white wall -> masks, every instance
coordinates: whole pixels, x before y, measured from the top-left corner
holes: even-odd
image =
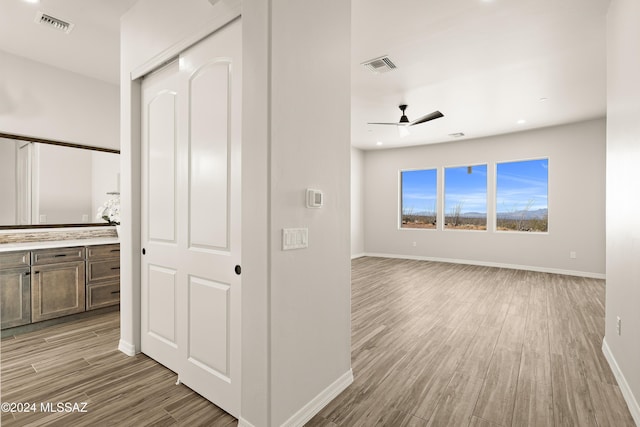
[[[364,212],[363,208],[364,200],[364,181],[363,177],[364,155],[363,151],[353,147],[351,150],[351,255],[353,259],[363,255],[365,251],[364,238]]]
[[[0,131],[9,133],[108,148],[119,149],[119,110],[118,87],[111,84],[0,51],[0,61],[2,68],[0,75]]]
[[[17,145],[15,141],[0,138],[0,200],[3,200],[0,204],[0,225],[4,225],[15,224],[17,220],[16,207],[17,209],[16,188],[16,153]]]
[[[350,198],[349,194],[350,76],[350,2],[341,0],[322,2],[283,0],[246,0],[242,2],[243,26],[243,156],[242,339],[242,422],[258,426],[283,425],[288,419],[294,426],[319,409],[331,392],[337,392],[335,381],[343,388],[350,378]],[[130,353],[139,348],[139,232],[139,83],[130,81],[130,72],[143,69],[163,57],[169,58],[182,43],[198,34],[204,36],[225,3],[221,2],[212,7],[207,1],[140,0],[122,19],[121,99],[122,103],[121,197],[123,213],[121,274],[121,349]],[[310,247],[304,250],[281,252],[280,236],[282,227],[308,227]],[[321,188],[325,194],[325,206],[317,211],[304,208],[305,187]],[[330,66],[316,67],[317,58],[323,58]],[[316,121],[319,116],[325,125],[318,127]]]
[[[640,4],[637,0],[612,0],[608,13],[607,70],[607,220],[606,224],[607,238],[606,268],[607,272],[605,341],[603,347],[636,423],[640,425],[640,322],[640,199],[638,189],[640,180],[640,64]],[[619,315],[621,322],[621,335],[616,332],[616,319]]]
[[[280,425],[342,376],[350,372],[350,51],[350,2],[343,0],[278,0],[272,2],[271,67],[271,325],[272,424]],[[309,227],[309,249],[282,252],[280,237],[282,227]],[[320,209],[305,208],[305,187],[323,190],[324,206]]]
[[[605,219],[604,212],[605,190],[605,121],[601,119],[579,123],[486,138],[409,148],[371,151],[365,152],[364,183],[365,253],[445,260],[491,265],[500,265],[599,277],[605,277]],[[489,182],[492,182],[496,162],[541,158],[549,158],[549,233],[492,232],[489,224],[489,231],[428,230],[398,229],[399,205],[399,169],[439,168],[488,162]],[[577,259],[569,259],[570,250],[577,253]],[[493,208],[488,204],[489,219]],[[493,192],[490,184],[487,192]]]

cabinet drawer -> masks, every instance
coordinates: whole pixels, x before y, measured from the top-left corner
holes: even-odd
[[[103,245],[87,246],[87,259],[102,258],[111,258],[120,256],[120,244],[111,244],[107,245]]]
[[[91,283],[109,280],[119,280],[120,272],[120,262],[119,257],[115,259],[101,260],[91,261],[87,261],[87,283]]]
[[[0,254],[0,269],[4,269],[20,267],[29,266],[30,262],[30,256],[28,251],[24,252],[13,252]]]
[[[86,304],[87,310],[91,310],[99,308],[118,304],[120,300],[120,283],[119,282],[111,282],[87,285],[86,296]]]
[[[47,249],[32,251],[31,254],[31,265],[38,265],[60,263],[78,261],[83,261],[85,257],[85,251],[84,247],[74,247],[70,248]]]

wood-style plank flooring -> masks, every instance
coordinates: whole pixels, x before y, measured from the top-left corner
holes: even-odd
[[[355,382],[306,425],[312,427],[353,426],[470,426],[474,427],[517,426],[635,426],[601,349],[604,326],[604,281],[599,280],[513,270],[419,261],[361,258],[352,263],[352,364]],[[58,413],[2,414],[2,426],[236,426],[238,421],[184,386],[175,386],[176,375],[142,354],[129,358],[117,350],[119,336],[118,313],[111,313],[2,340],[1,351],[1,402],[87,402],[87,413]]]
[[[59,426],[63,427],[98,426],[237,426],[237,420],[183,385],[174,385],[178,376],[141,353],[130,358],[117,350],[119,338],[119,312],[114,312],[55,326],[2,340],[0,381],[2,402],[36,402],[37,413],[1,413],[2,427],[19,426]],[[85,413],[68,413],[40,412],[40,404],[49,402],[87,403]]]
[[[355,382],[308,423],[308,427],[361,426],[470,426],[474,427],[545,426],[636,426],[601,350],[604,328],[605,281],[600,280],[525,271],[421,261],[374,258],[360,258],[352,262],[352,365]]]

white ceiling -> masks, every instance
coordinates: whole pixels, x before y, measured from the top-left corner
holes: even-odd
[[[365,149],[374,149],[442,142],[454,140],[449,134],[463,131],[468,139],[600,117],[605,114],[605,17],[610,0],[361,0],[352,0],[352,145]],[[40,0],[39,4],[30,4],[22,0],[0,0],[0,49],[15,54],[116,84],[119,77],[119,17],[134,4],[137,0]],[[439,109],[446,117],[413,127],[410,135],[401,138],[395,126],[369,126],[366,122],[393,122],[400,118],[397,106],[402,103],[408,104],[407,114],[410,120]],[[69,35],[33,23],[37,10],[76,24]],[[399,68],[388,73],[374,75],[359,64],[364,61],[387,54]]]
[[[605,115],[605,16],[610,0],[395,0],[352,0],[352,145],[363,148],[373,148],[378,140],[384,144],[380,148],[450,141],[449,133],[464,132],[466,139],[564,123]],[[399,120],[401,103],[408,103],[407,116],[411,120],[439,109],[446,117],[410,128],[412,134],[400,139],[396,126],[368,126],[366,122],[390,122]],[[399,68],[388,73],[375,75],[358,64],[386,53]],[[520,119],[526,120],[525,124],[516,124]]]
[[[120,16],[130,8],[138,0],[40,0],[36,3],[19,0],[0,0],[0,50],[115,84],[119,84],[119,38]],[[38,11],[74,24],[74,28],[69,34],[41,25],[36,24],[34,20]]]

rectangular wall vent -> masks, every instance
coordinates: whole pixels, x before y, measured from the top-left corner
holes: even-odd
[[[363,66],[368,69],[375,74],[383,73],[386,72],[391,71],[397,68],[395,64],[390,60],[387,55],[381,57],[370,60],[362,63]]]
[[[35,22],[55,29],[64,32],[68,34],[73,30],[74,24],[70,23],[46,14],[42,12],[38,11],[36,15]]]

